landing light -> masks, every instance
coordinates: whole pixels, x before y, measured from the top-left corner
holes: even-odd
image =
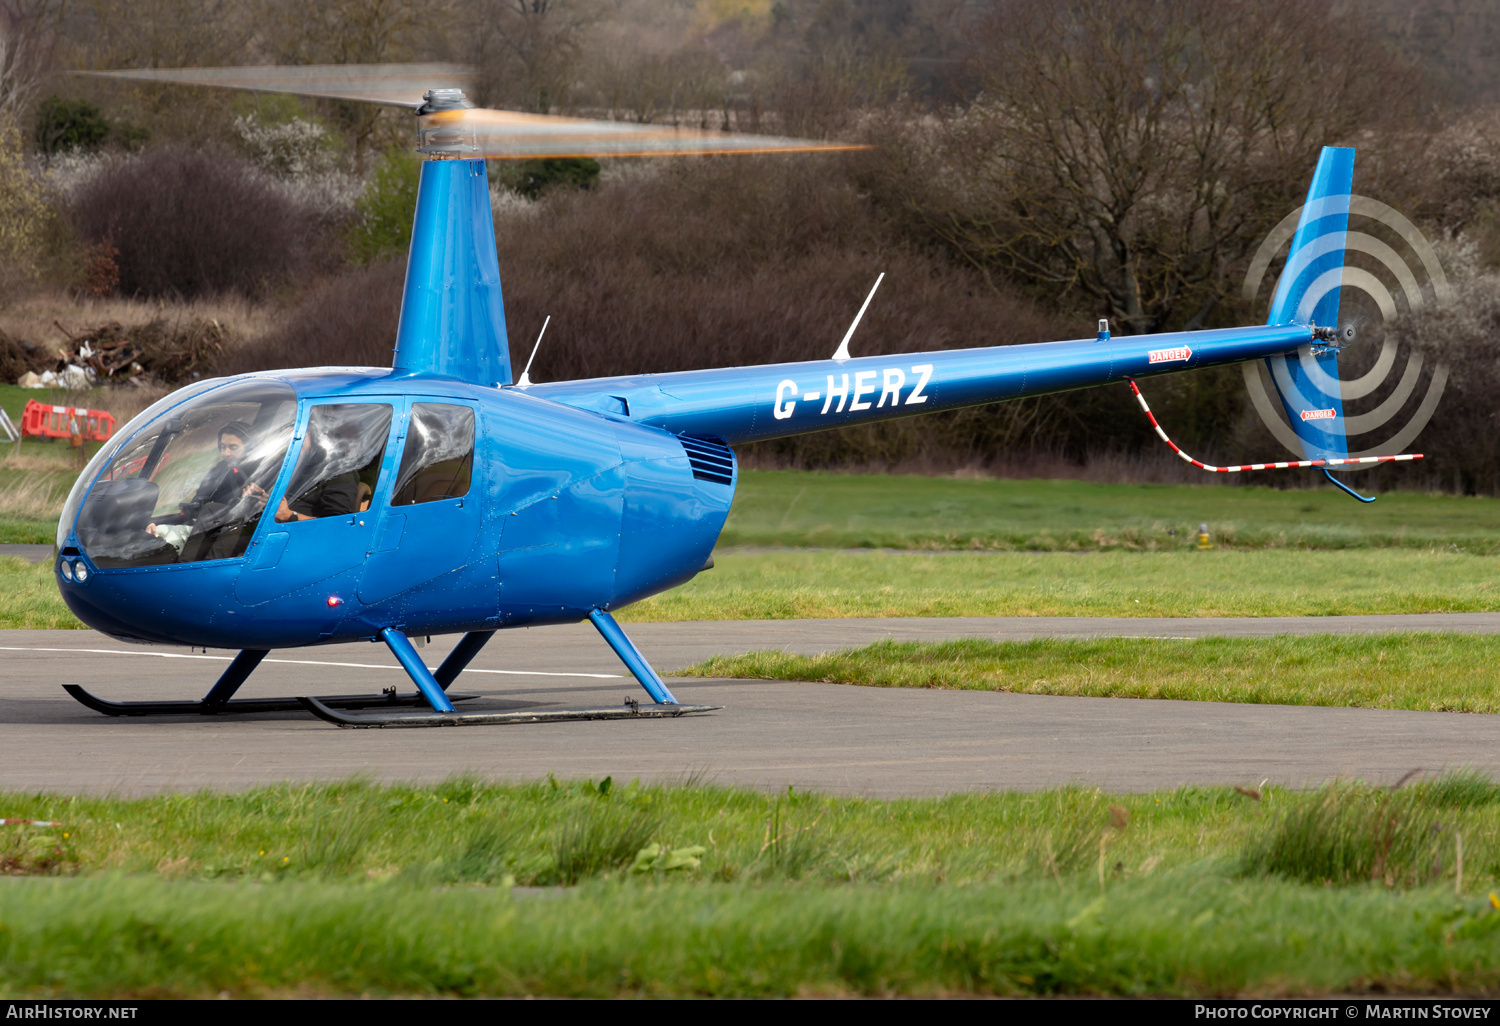
[[[59,564],[59,571],[64,578],[70,581],[74,580],[74,575],[71,563],[66,560],[61,560]]]
[[[75,580],[81,584],[86,582],[89,576],[89,570],[83,562],[79,561],[72,564]]]

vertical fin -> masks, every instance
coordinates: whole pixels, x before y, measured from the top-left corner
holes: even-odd
[[[511,368],[485,162],[481,160],[430,160],[423,161],[394,359],[395,370],[440,374],[487,386],[511,383]]]
[[[1274,298],[1268,324],[1314,324],[1324,328],[1337,326],[1352,185],[1354,149],[1324,146]],[[1292,426],[1298,436],[1306,459],[1345,458],[1348,453],[1336,351],[1329,348],[1315,354],[1313,346],[1305,346],[1293,357],[1272,357],[1265,361]]]

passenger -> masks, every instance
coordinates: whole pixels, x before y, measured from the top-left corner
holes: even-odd
[[[280,523],[351,514],[360,509],[360,482],[358,469],[352,465],[361,446],[358,424],[341,422],[326,429],[321,439],[315,439],[310,435],[308,444],[325,443],[316,456],[322,465],[307,476],[317,482],[292,501],[283,496],[275,514],[275,520]],[[351,468],[342,473],[338,472],[342,466]]]
[[[217,436],[219,459],[203,478],[191,500],[179,504],[179,513],[160,517],[146,526],[147,533],[163,539],[180,551],[193,526],[206,514],[212,515],[229,509],[245,498],[263,508],[266,493],[250,479],[250,467],[242,465],[251,431],[250,426],[238,421],[231,421],[221,427]]]

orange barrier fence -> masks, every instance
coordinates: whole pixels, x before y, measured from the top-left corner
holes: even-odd
[[[107,441],[114,433],[116,424],[114,416],[108,412],[83,408],[47,405],[29,399],[22,416],[21,433],[23,437],[69,438],[76,433],[85,441]]]

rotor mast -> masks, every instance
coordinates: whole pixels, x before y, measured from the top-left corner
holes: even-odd
[[[512,375],[486,167],[471,130],[465,123],[432,116],[474,107],[460,89],[436,89],[427,92],[417,112],[418,149],[423,158],[393,363],[397,371],[438,374],[486,386],[510,385]]]

